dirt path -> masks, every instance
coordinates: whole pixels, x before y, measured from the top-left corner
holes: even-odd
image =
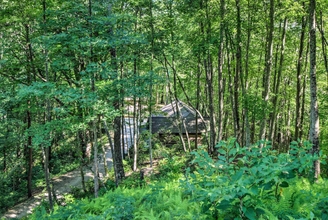
[[[27,215],[32,213],[33,209],[39,205],[43,200],[47,201],[47,194],[44,189],[44,192],[34,194],[33,197],[13,207],[4,214],[0,219],[21,219]],[[53,181],[57,197],[60,198],[64,194],[70,192],[72,187],[78,187],[82,188],[81,180],[80,169],[75,170],[67,173],[59,177],[54,178]],[[110,150],[107,150],[106,155],[106,162],[108,167],[111,168],[112,164],[112,155]],[[90,168],[84,167],[85,181],[93,177],[93,173]],[[104,164],[102,160],[98,163],[100,178],[104,177]]]

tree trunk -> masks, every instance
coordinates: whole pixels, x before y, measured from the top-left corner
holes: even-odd
[[[258,137],[262,140],[266,140],[266,133],[267,115],[270,90],[270,80],[272,67],[273,47],[274,24],[274,0],[270,0],[269,25],[268,23],[268,25],[267,32],[268,30],[267,36],[267,40],[266,55],[264,72],[263,83],[263,90],[262,97],[264,104],[263,110],[262,113],[262,120],[260,130],[260,137]],[[263,146],[262,144],[261,147]]]
[[[236,3],[237,15],[237,22],[236,49],[237,47],[236,54],[236,64],[235,85],[235,100],[237,109],[235,110],[237,115],[237,124],[238,130],[237,137],[236,137],[239,144],[243,146],[244,142],[243,138],[244,134],[242,131],[240,124],[240,120],[238,108],[239,98],[238,100],[239,92],[238,93],[239,88],[238,82],[240,79],[241,84],[242,94],[244,98],[246,101],[243,102],[243,106],[244,124],[245,124],[247,128],[249,128],[248,115],[247,94],[245,86],[246,81],[246,77],[244,75],[242,68],[242,48],[241,31],[242,33],[241,26],[240,4],[240,0],[236,0],[235,3]],[[247,138],[245,138],[245,145],[248,146],[250,145],[249,134],[250,133],[246,133]]]
[[[80,156],[80,167],[79,165],[81,178],[82,188],[85,193],[86,191],[85,180],[84,176],[84,172],[83,168],[84,164],[84,150],[86,147],[86,143],[84,139],[85,139],[83,134],[81,133],[84,131],[78,131],[76,135],[77,143],[77,148],[79,152]]]
[[[56,197],[54,196],[56,195],[52,195],[53,190],[52,189],[51,179],[49,170],[49,166],[50,152],[51,146],[45,146],[43,149],[45,178],[46,182],[46,188],[48,193],[49,207],[52,212],[53,210],[53,196]],[[45,124],[50,122],[51,120],[51,110],[50,101],[47,97],[46,102],[45,123]],[[45,57],[45,64],[46,82],[50,82],[48,66],[48,56],[47,45],[45,45],[44,55]],[[46,27],[46,0],[43,0],[42,5],[43,3],[43,22]],[[51,137],[50,138],[51,133],[49,131],[48,137],[49,141]],[[46,32],[45,30],[44,33]]]
[[[114,151],[112,152],[113,156],[113,161],[115,161],[116,173],[116,184],[119,185],[125,176],[122,157],[121,135],[121,116],[116,116],[114,120]],[[109,53],[110,51],[111,63],[111,67],[114,73],[112,77],[112,80],[118,80],[118,66],[116,54],[116,47],[111,47]],[[119,98],[121,91],[119,90],[116,91],[117,96],[114,98],[114,102],[113,104],[114,108],[116,111],[120,111],[120,100]],[[112,12],[112,7],[111,2],[108,6],[108,16],[110,16]],[[110,27],[109,32],[110,37],[113,33],[113,27]]]
[[[138,134],[137,119],[138,116],[137,111],[138,113],[137,104],[137,99],[136,94],[134,94],[133,99],[133,171],[136,171],[137,169],[138,150],[137,141]],[[137,60],[136,58],[134,59],[133,70],[135,78],[136,79],[138,77],[137,68]],[[135,88],[140,85],[138,85],[136,84],[136,80],[135,79],[134,81],[134,86]],[[137,27],[134,28],[137,29]],[[136,54],[135,55],[136,57]]]
[[[32,197],[32,177],[33,159],[32,140],[32,136],[28,134],[28,138],[26,147],[26,151],[27,171],[27,184],[28,198]],[[33,63],[32,48],[30,40],[30,34],[29,25],[25,24],[26,43],[28,47],[26,51],[27,67],[27,85],[31,85],[32,81],[32,77],[31,73],[33,72],[34,73]],[[30,129],[32,124],[31,113],[29,109],[30,107],[30,100],[28,100],[27,103],[28,109],[26,113],[27,119],[26,117],[27,123],[27,129]]]
[[[93,145],[94,155],[93,154],[94,160],[94,193],[96,199],[98,197],[99,183],[99,175],[98,158],[98,150],[97,129],[96,120],[95,118],[92,122],[94,143]]]
[[[196,109],[198,110],[196,114],[196,130],[195,145],[195,149],[199,148],[198,147],[198,138],[199,140],[198,132],[199,128],[198,121],[199,116],[198,112],[200,107],[200,95],[201,97],[200,80],[202,79],[200,79],[202,71],[201,70],[200,58],[198,57],[197,74],[197,79],[196,96]]]
[[[6,175],[7,171],[7,150],[6,152],[7,147],[5,146],[2,147],[3,159],[3,168],[2,170]],[[9,133],[8,122],[7,124],[7,128],[5,141],[6,145],[8,143],[8,139]],[[2,120],[3,121],[5,121],[5,119],[7,116],[8,115],[3,115]]]
[[[32,137],[30,134],[28,137],[26,148],[27,152],[26,157],[27,155],[27,182],[28,198],[31,198],[32,196],[32,176],[33,162],[33,158],[32,141]],[[29,110],[27,112],[27,128],[28,130],[31,126],[31,114]],[[30,101],[28,101],[28,106],[30,103]]]
[[[270,139],[273,145],[275,141],[274,139],[277,122],[278,96],[279,98],[280,85],[284,59],[285,45],[287,27],[287,23],[288,23],[287,17],[285,17],[283,24],[283,30],[281,39],[280,54],[279,66],[278,68],[277,75],[275,78],[273,91],[274,89],[274,94],[272,102],[273,104],[273,110],[271,119],[269,135]]]
[[[213,80],[214,76],[212,57],[210,52],[207,48],[204,52],[205,57],[204,58],[204,65],[205,69],[207,86],[208,102],[209,107],[210,127],[210,138],[209,153],[213,153],[215,148],[216,140],[215,118],[214,109],[214,97]],[[203,30],[202,31],[205,36],[204,37],[204,44],[209,44],[211,39],[211,24],[209,11],[210,11],[207,0],[205,2],[205,9],[206,13],[205,14],[206,17],[205,34]]]
[[[94,156],[94,194],[96,199],[98,197],[99,183],[99,176],[98,157],[98,145],[97,134],[96,111],[93,107],[92,112],[94,118],[92,121],[92,125],[93,139],[94,137],[93,143],[93,147],[94,153],[93,158]],[[96,79],[96,73],[92,71],[91,80],[91,92],[96,93],[95,81]],[[93,48],[91,44],[90,45],[90,61],[93,62],[94,60],[93,56],[94,56],[93,52]],[[90,19],[92,16],[92,0],[89,0],[89,13]],[[90,33],[90,35],[89,33],[91,40],[93,37],[93,28],[91,23],[89,23]]]
[[[153,85],[153,81],[152,77],[153,73],[153,68],[154,50],[154,33],[153,14],[153,1],[151,0],[149,2],[150,15],[151,23],[150,21],[151,35],[151,49],[150,68],[150,77],[149,96],[149,134],[150,132],[149,141],[149,152],[150,166],[151,168],[153,164],[152,145],[152,99]]]
[[[235,98],[233,90],[232,74],[231,65],[230,57],[230,53],[228,51],[227,55],[227,59],[228,73],[228,82],[229,86],[228,87],[229,95],[228,99],[230,100],[231,104],[231,108],[233,121],[233,125],[234,137],[237,137],[238,135],[238,129],[236,111],[235,112],[236,105],[235,107],[236,102],[234,100]],[[228,42],[227,44],[227,50],[231,49],[228,46]],[[226,132],[228,133],[227,130]],[[232,54],[231,56],[233,56]]]
[[[52,195],[51,182],[49,170],[49,147],[43,147],[43,152],[44,170],[45,174],[46,188],[48,195],[49,207],[52,212],[53,209],[53,199]]]
[[[323,18],[322,11],[320,11],[320,25],[318,26],[321,34],[321,40],[322,52],[324,60],[325,69],[326,73],[326,89],[328,92],[328,66],[327,49],[328,43],[326,37],[325,39],[324,23]]]
[[[302,27],[300,39],[300,44],[299,49],[297,66],[296,77],[297,81],[296,88],[297,88],[295,101],[296,101],[295,121],[295,127],[294,140],[296,140],[297,141],[300,137],[301,117],[302,88],[302,74],[301,76],[302,71],[303,57],[304,43],[306,24],[306,18],[304,15],[302,18]]]
[[[220,29],[219,40],[218,61],[218,105],[219,103],[218,110],[218,127],[217,142],[221,141],[223,137],[223,131],[224,111],[224,89],[223,70],[223,61],[224,41],[223,43],[224,38],[225,20],[224,22],[225,16],[225,10],[226,6],[225,4],[225,0],[220,0]]]
[[[117,169],[115,158],[113,154],[114,150],[114,145],[112,141],[112,139],[110,135],[109,129],[106,122],[106,119],[102,119],[106,133],[109,143],[112,155],[113,165],[115,179],[116,187],[118,186]]]
[[[106,178],[108,173],[108,167],[106,153],[107,148],[106,150],[105,143],[104,145],[101,141],[102,153],[102,158],[104,165],[103,163],[104,169],[104,173],[103,177]],[[98,131],[100,134],[101,137],[103,133],[102,130],[102,126],[101,117],[99,114],[98,119]]]
[[[115,163],[117,175],[117,181],[116,179],[117,185],[119,185],[125,176],[125,174],[123,166],[121,142],[121,118],[120,116],[116,116],[114,120],[114,151],[113,156]],[[118,106],[117,103],[115,106]],[[118,107],[116,107],[117,110]]]
[[[247,38],[246,46],[245,53],[246,51],[245,62],[245,73],[242,79],[244,79],[242,83],[244,102],[245,107],[243,111],[243,118],[244,116],[243,125],[243,132],[242,132],[245,137],[243,138],[245,143],[245,147],[249,147],[252,142],[251,141],[251,132],[249,110],[250,107],[249,98],[246,92],[247,91],[248,91],[249,84],[248,80],[249,70],[249,59],[251,38],[251,34],[252,26],[251,28],[252,22],[252,18],[251,9],[250,11],[249,9],[247,21],[248,19]],[[250,10],[250,1],[248,1],[248,7]]]
[[[310,43],[310,92],[311,96],[310,117],[310,124],[309,141],[313,144],[312,149],[312,153],[318,155],[319,151],[319,116],[318,112],[317,91],[316,66],[316,0],[310,0],[309,7],[309,21]],[[314,163],[314,178],[317,180],[320,174],[320,163],[318,159]]]

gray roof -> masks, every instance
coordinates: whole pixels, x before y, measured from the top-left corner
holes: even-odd
[[[190,134],[201,133],[206,130],[206,125],[199,116],[198,119],[198,129],[196,129],[196,111],[192,108],[184,103],[178,100],[177,102],[175,101],[161,108],[159,113],[152,115],[152,133],[156,133],[163,134],[168,133],[179,134],[179,128],[181,129],[182,133],[186,133],[186,129]],[[180,114],[180,119],[178,119],[177,115],[177,107],[179,108]],[[184,126],[183,123],[181,123],[184,122]]]

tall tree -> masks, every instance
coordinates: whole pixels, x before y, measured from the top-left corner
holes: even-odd
[[[245,80],[242,68],[242,46],[241,31],[242,33],[241,26],[241,13],[240,0],[236,0],[235,2],[236,6],[237,17],[237,23],[236,44],[236,64],[235,77],[234,82],[235,80],[234,87],[235,85],[234,92],[235,110],[236,120],[235,125],[236,123],[236,137],[238,141],[238,142],[242,144],[242,135],[243,137],[242,130],[240,124],[239,109],[238,105],[239,101],[239,80],[241,85],[243,96],[246,97],[246,92],[244,84],[244,80]],[[246,120],[248,116],[248,114],[247,105],[243,105],[243,107]],[[249,143],[247,143],[248,147]]]
[[[206,76],[207,93],[208,97],[210,128],[210,132],[209,139],[210,137],[209,146],[209,152],[213,152],[214,150],[216,138],[215,120],[214,107],[214,90],[213,86],[214,82],[214,78],[213,61],[210,49],[210,46],[212,38],[212,29],[211,18],[210,20],[211,14],[210,1],[206,0],[204,1],[205,6],[201,0],[201,4],[200,8],[204,8],[202,9],[205,10],[205,16],[204,20],[205,21],[200,24],[201,28],[201,31],[204,37],[203,42],[204,51],[203,52],[203,56],[204,68]]]
[[[272,69],[273,57],[273,48],[274,26],[274,0],[270,0],[269,3],[269,21],[267,25],[267,31],[266,48],[265,65],[263,77],[263,88],[262,97],[264,104],[264,106],[262,112],[262,118],[260,130],[260,134],[259,138],[262,140],[266,140],[266,129],[268,117],[267,119],[268,112],[267,114],[269,104],[270,86],[271,73]]]
[[[49,164],[50,152],[51,146],[43,146],[44,164],[46,187],[48,194],[49,207],[52,212],[53,210],[53,199],[51,183],[50,177]],[[50,83],[49,71],[48,56],[47,45],[44,45],[45,48],[43,54],[44,52],[44,60],[45,58],[44,65],[44,71],[46,75],[46,81]],[[51,110],[50,101],[48,97],[45,101],[46,101],[45,123],[50,123],[51,119]],[[46,11],[47,7],[46,0],[42,0],[43,10],[43,24],[45,28],[47,23]],[[51,132],[49,131],[47,139],[50,139]],[[44,29],[43,34],[47,33]]]
[[[224,40],[225,20],[225,15],[226,5],[225,0],[220,0],[220,26],[219,39],[218,60],[218,112],[218,132],[217,139],[218,141],[222,140],[223,135],[223,131],[224,111],[224,82],[223,71],[224,51]]]
[[[296,110],[295,112],[296,116],[295,121],[295,125],[294,140],[297,140],[302,137],[300,136],[301,122],[301,110],[302,90],[302,77],[301,73],[303,64],[304,54],[303,56],[304,46],[304,42],[306,30],[306,25],[307,21],[306,20],[306,15],[302,16],[301,32],[300,39],[300,43],[298,56],[296,78],[297,76],[297,83],[296,100],[295,98],[296,104]]]
[[[116,169],[116,178],[117,178],[116,182],[118,185],[122,181],[125,176],[124,167],[123,168],[122,150],[121,135],[121,131],[122,123],[121,116],[116,116],[114,120],[114,148],[113,157],[115,157]],[[115,45],[111,45],[110,52],[110,56],[111,68],[113,73],[112,76],[112,80],[116,81],[117,84],[119,82],[117,52]],[[116,85],[116,90],[115,88],[116,96],[114,99],[113,105],[115,109],[115,110],[120,111],[120,97],[122,92],[119,85]],[[108,11],[109,16],[113,16],[112,7],[113,6],[111,2],[109,2],[108,5]],[[114,33],[114,25],[112,24],[109,30],[109,37],[113,37]]]
[[[274,81],[273,90],[273,96],[272,101],[273,109],[270,121],[270,126],[269,137],[273,144],[274,143],[276,126],[277,126],[277,117],[278,101],[280,93],[280,88],[282,73],[284,60],[285,50],[285,45],[287,28],[288,20],[285,16],[282,27],[283,28],[282,32],[280,50],[280,56],[278,70],[275,71]],[[276,56],[278,57],[278,51]]]
[[[318,112],[317,89],[316,65],[316,0],[310,0],[309,5],[309,23],[310,45],[310,95],[311,99],[310,110],[310,123],[309,140],[313,145],[312,149],[312,153],[318,155],[320,147],[319,146],[319,116]],[[314,163],[314,179],[318,179],[320,172],[320,161],[316,160]]]
[[[30,133],[27,138],[27,143],[25,148],[27,165],[27,182],[28,198],[32,197],[32,178],[33,158],[32,137]],[[29,24],[25,24],[25,29],[26,45],[28,45],[26,50],[27,68],[27,81],[28,85],[31,85],[32,81],[32,73],[35,72],[32,50],[32,48],[30,40],[30,28]],[[31,101],[27,99],[27,104],[28,106],[26,112],[27,129],[30,129],[32,125],[32,117],[30,109]]]

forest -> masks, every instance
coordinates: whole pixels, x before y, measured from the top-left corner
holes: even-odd
[[[25,219],[328,219],[328,187],[326,157],[328,150],[328,43],[326,32],[328,25],[328,1],[322,0],[108,0],[1,0],[0,5],[0,183],[0,215],[19,203],[32,197],[35,190],[44,190],[49,197]],[[157,114],[160,107],[181,100],[195,112],[196,119],[207,120],[206,132],[194,140],[180,131],[173,145],[167,146],[157,134],[152,133],[152,115]],[[52,179],[75,169],[80,169],[83,189],[75,188],[60,201],[57,197]],[[112,166],[103,178],[99,176],[99,162],[109,149],[112,155]],[[93,180],[84,182],[84,167],[91,165],[93,169]],[[130,127],[131,145],[125,150],[127,127]],[[178,110],[175,120],[182,127],[184,120]],[[143,174],[144,167],[152,168],[150,174]]]

